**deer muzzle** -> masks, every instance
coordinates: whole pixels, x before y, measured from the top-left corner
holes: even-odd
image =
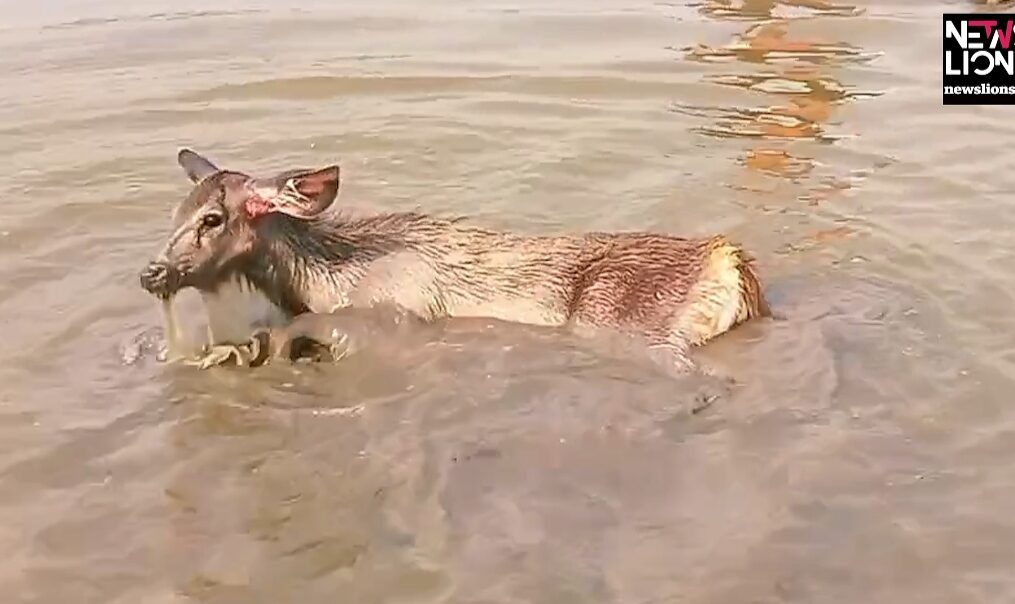
[[[172,296],[179,288],[180,277],[178,272],[166,263],[159,261],[153,261],[140,271],[139,276],[140,283],[143,288],[150,293],[162,299],[166,299]]]

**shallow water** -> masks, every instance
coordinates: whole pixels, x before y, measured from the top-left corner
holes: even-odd
[[[6,195],[0,215],[0,466],[0,590],[6,602],[228,602],[991,603],[1015,601],[1015,431],[1012,296],[1015,286],[1010,145],[1015,129],[1007,107],[942,107],[940,88],[941,12],[978,10],[966,1],[703,0],[696,2],[523,1],[220,3],[44,0],[32,3],[0,2],[0,188]],[[158,363],[148,348],[136,349],[160,322],[157,305],[138,287],[136,273],[167,233],[170,209],[189,189],[174,154],[186,144],[230,167],[255,172],[339,162],[343,168],[342,204],[469,214],[486,225],[532,232],[589,229],[653,229],[689,235],[726,231],[757,254],[779,320],[743,326],[698,355],[736,378],[737,384],[701,413],[690,413],[700,385],[667,380],[636,362],[541,330],[480,322],[447,325],[381,353],[355,355],[338,365],[204,371]]]

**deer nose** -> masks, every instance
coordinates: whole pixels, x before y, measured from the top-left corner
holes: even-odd
[[[141,286],[150,293],[158,295],[167,295],[169,282],[169,267],[165,263],[159,262],[152,262],[139,272],[139,278]]]

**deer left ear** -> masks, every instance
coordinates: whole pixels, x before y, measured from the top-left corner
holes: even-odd
[[[254,218],[272,212],[280,212],[297,218],[306,219],[319,215],[332,205],[338,194],[340,183],[340,169],[336,164],[317,170],[289,173],[281,183],[267,186],[254,186],[246,205],[248,217]]]
[[[316,214],[328,208],[335,201],[340,185],[340,168],[336,164],[319,170],[296,176],[290,179],[287,184],[297,191],[300,195],[311,201],[311,210]]]
[[[293,175],[286,182],[279,194],[279,204],[277,210],[299,218],[309,218],[317,215],[328,209],[337,197],[340,185],[340,169],[336,164],[317,170]]]

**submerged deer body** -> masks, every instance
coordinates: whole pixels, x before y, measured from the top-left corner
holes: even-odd
[[[192,151],[182,150],[178,160],[196,186],[175,211],[173,232],[158,258],[140,273],[144,288],[164,298],[187,286],[200,290],[209,301],[238,282],[269,299],[278,315],[288,319],[304,313],[330,313],[341,309],[388,305],[427,320],[449,317],[481,317],[528,324],[605,330],[642,339],[648,347],[661,351],[676,365],[685,364],[687,346],[702,344],[749,319],[769,313],[752,261],[740,248],[721,236],[693,240],[645,232],[593,233],[553,236],[530,236],[484,229],[461,221],[408,212],[355,217],[328,211],[338,192],[339,167],[286,172],[266,180],[219,168]]]

